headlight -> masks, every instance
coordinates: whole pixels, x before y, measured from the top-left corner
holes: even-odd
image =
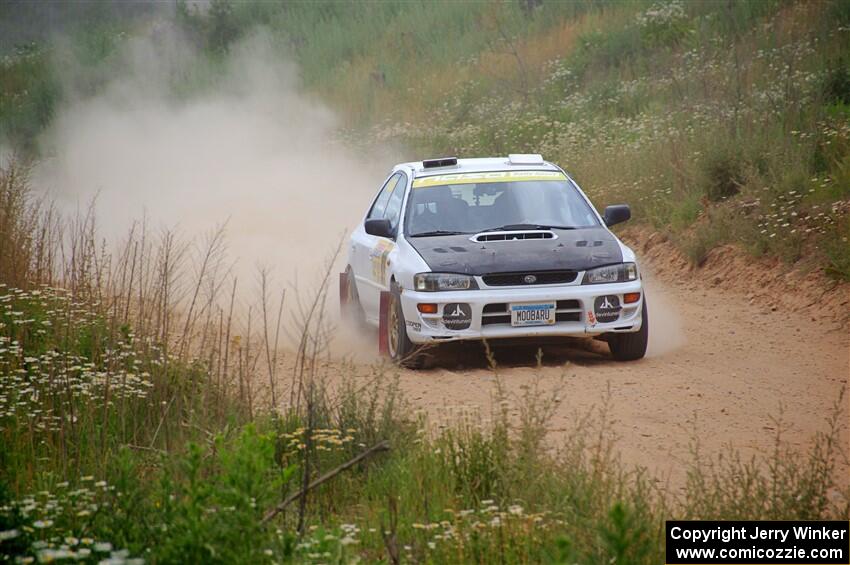
[[[611,265],[597,268],[586,271],[583,279],[582,284],[593,284],[623,282],[635,280],[638,278],[638,273],[636,263],[621,263],[623,264]]]
[[[414,290],[427,292],[438,291],[469,290],[479,288],[473,276],[461,274],[445,273],[430,273],[419,273],[414,276]]]

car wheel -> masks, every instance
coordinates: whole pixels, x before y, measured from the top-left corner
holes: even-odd
[[[389,355],[394,362],[402,366],[413,369],[421,369],[426,367],[428,359],[422,351],[422,347],[411,342],[407,334],[407,327],[401,304],[401,294],[399,288],[393,283],[391,288],[389,308],[387,314],[387,348]]]
[[[343,318],[348,322],[356,329],[360,329],[366,327],[365,316],[363,309],[360,303],[356,285],[352,268],[349,265],[346,269],[346,280],[347,282],[345,291],[347,295],[342,310]]]
[[[638,332],[628,333],[615,333],[609,334],[607,339],[610,351],[615,360],[622,361],[629,361],[641,359],[645,356],[648,344],[649,322],[646,297],[644,296],[642,307],[642,327]]]

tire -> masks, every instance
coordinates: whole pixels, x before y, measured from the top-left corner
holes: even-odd
[[[608,343],[610,351],[614,359],[618,361],[632,361],[640,359],[644,357],[646,353],[648,343],[649,325],[646,296],[644,294],[642,308],[642,324],[641,328],[638,332],[628,333],[616,333],[608,334]]]
[[[406,322],[401,305],[400,291],[396,285],[392,282],[390,304],[388,309],[387,338],[387,347],[389,355],[393,362],[401,366],[412,369],[422,369],[427,367],[428,357],[422,353],[423,348],[410,341],[406,329]]]
[[[349,265],[346,269],[347,285],[347,292],[348,294],[346,303],[342,309],[343,319],[355,329],[362,329],[366,327],[365,314],[359,300],[359,298],[352,268]]]

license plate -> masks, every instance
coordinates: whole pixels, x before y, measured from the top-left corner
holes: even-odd
[[[527,326],[550,325],[555,323],[556,313],[556,306],[555,302],[549,302],[545,303],[510,303],[511,321],[512,326]]]

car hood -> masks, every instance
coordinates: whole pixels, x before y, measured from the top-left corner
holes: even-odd
[[[593,267],[623,262],[620,245],[613,235],[602,227],[571,230],[550,229],[557,237],[549,239],[525,239],[481,242],[471,241],[470,234],[406,238],[407,242],[417,251],[434,272],[450,272],[483,275],[488,273],[563,270],[583,271]]]

